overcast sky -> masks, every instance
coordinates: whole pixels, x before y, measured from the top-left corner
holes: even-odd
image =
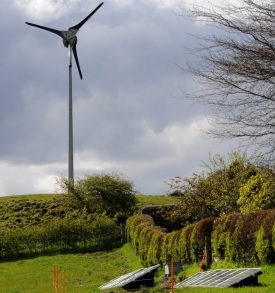
[[[187,5],[178,0],[107,0],[104,4],[81,29],[78,33],[78,55],[83,77],[81,82],[74,62],[73,70],[74,144],[74,157],[75,177],[81,178],[86,174],[92,174],[96,172],[120,172],[133,181],[137,190],[144,194],[164,194],[169,187],[164,183],[176,175],[190,176],[199,170],[201,161],[208,159],[208,152],[226,154],[232,150],[232,142],[222,143],[216,140],[206,138],[199,129],[201,124],[207,124],[208,108],[195,106],[191,107],[182,97],[181,90],[190,91],[196,87],[191,76],[184,75],[177,64],[184,67],[187,60],[192,61],[184,48],[196,46],[195,41],[189,34],[195,34],[205,29],[203,25],[186,20],[177,14],[181,13],[180,6]],[[68,164],[68,49],[63,46],[62,39],[54,34],[26,25],[25,21],[64,30],[76,24],[90,13],[102,1],[90,0],[1,0],[0,5],[1,61],[0,77],[0,196],[7,195],[56,192],[56,178],[62,175],[67,176]]]

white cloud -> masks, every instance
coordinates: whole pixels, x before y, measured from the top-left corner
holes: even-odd
[[[39,193],[53,193],[55,189],[54,188],[54,187],[56,183],[56,176],[52,175],[47,175],[37,179],[37,181],[34,186],[34,190],[38,191],[36,192]]]
[[[60,164],[36,165],[17,165],[9,163],[4,161],[0,161],[0,196],[13,195],[17,195],[35,193],[54,193],[57,187],[56,184],[56,178],[62,175],[62,171],[66,170],[66,165]]]
[[[181,0],[138,0],[139,2],[143,4],[147,4],[150,3],[154,5],[159,9],[169,9],[174,8],[178,6]],[[137,2],[137,0],[112,0],[118,5],[126,6],[130,6],[133,4]]]
[[[180,0],[152,0],[152,1],[158,8],[163,9],[173,9],[179,6]]]
[[[33,19],[49,21],[55,19],[59,18],[59,17],[68,12],[68,10],[75,6],[78,1],[79,0],[14,0],[17,7],[18,7],[24,11],[24,13]]]
[[[80,1],[78,0],[14,0],[15,5],[22,10],[23,10],[26,15],[33,19],[39,20],[50,21],[54,19],[57,19],[66,13],[71,9],[76,7],[76,6]],[[180,0],[139,0],[141,4],[146,4],[151,3],[159,9],[171,9],[175,8],[179,6]],[[136,0],[114,0],[111,1],[117,5],[124,6],[131,6],[136,4]],[[82,6],[91,3],[84,3],[82,0],[81,3]]]
[[[200,139],[200,134],[199,129],[201,125],[207,125],[207,117],[203,116],[204,117],[199,116],[194,118],[187,124],[175,123],[168,125],[160,132],[155,131],[151,128],[146,128],[142,136],[138,139],[137,144],[137,148],[140,149],[144,148],[145,150],[148,149],[148,153],[154,153],[152,150],[155,150],[155,154],[158,154],[162,149],[163,155],[167,155],[173,157],[180,157],[188,151],[197,140]]]
[[[85,150],[75,153],[74,159],[77,165],[77,169],[82,170],[80,171],[84,173],[82,174],[78,174],[78,176],[82,176],[86,174],[100,171],[111,170],[115,168],[116,168],[117,163],[113,162],[109,160],[104,160],[104,158],[101,158],[100,154],[91,149],[85,149]]]
[[[241,0],[183,0],[182,2],[181,0],[181,5],[182,5],[188,8],[199,7],[211,7],[215,8],[217,6],[221,6],[229,4],[240,4]]]

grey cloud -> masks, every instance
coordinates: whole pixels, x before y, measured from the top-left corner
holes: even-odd
[[[175,15],[174,11],[178,9],[158,9],[149,1],[136,1],[124,6],[108,1],[78,33],[78,53],[84,80],[79,79],[75,64],[73,64],[73,84],[75,157],[82,161],[75,161],[75,173],[79,176],[97,170],[100,163],[104,170],[118,169],[136,181],[137,189],[145,193],[159,193],[164,191],[163,181],[169,179],[171,175],[186,174],[196,167],[201,158],[204,158],[210,149],[216,149],[216,142],[212,141],[197,149],[196,144],[202,145],[202,140],[193,134],[189,142],[180,139],[182,134],[178,132],[179,140],[178,147],[184,149],[182,156],[168,137],[168,128],[174,125],[188,126],[205,112],[205,108],[191,108],[183,101],[173,97],[181,95],[179,86],[187,90],[194,85],[188,76],[184,76],[175,64],[184,64],[187,57],[184,49],[184,45],[192,45],[193,39],[186,34],[197,31],[197,26]],[[67,156],[68,82],[68,64],[67,49],[63,47],[61,38],[47,32],[25,25],[25,20],[56,28],[66,29],[80,20],[95,6],[95,2],[81,1],[61,17],[52,21],[45,19],[40,21],[32,19],[10,3],[4,0],[0,6],[5,13],[0,19],[0,33],[5,42],[1,49],[0,86],[1,90],[0,105],[0,161],[8,165],[9,175],[14,169],[18,177],[27,179],[17,181],[16,193],[22,186],[22,193],[32,193],[37,191],[38,182],[49,182],[45,178],[66,173]],[[0,191],[12,194],[14,189],[8,185],[11,181],[0,178]],[[86,161],[97,161],[97,166],[82,167]],[[0,165],[0,170],[5,174],[6,167]],[[221,150],[229,149],[226,145],[220,145]],[[34,165],[40,172],[32,171]],[[50,191],[55,187],[46,186]],[[86,152],[88,157],[82,158]]]

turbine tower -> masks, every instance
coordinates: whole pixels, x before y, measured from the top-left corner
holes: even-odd
[[[72,55],[73,53],[78,70],[81,81],[82,79],[82,74],[79,63],[78,59],[76,46],[77,42],[77,37],[76,35],[79,30],[90,17],[105,3],[103,2],[97,6],[89,15],[76,25],[71,27],[66,31],[58,30],[43,26],[27,22],[25,24],[32,26],[51,32],[59,36],[63,39],[63,43],[66,48],[69,48],[69,139],[68,146],[69,144],[68,157],[68,187],[70,193],[70,187],[72,187],[74,183],[74,176],[73,153],[73,115],[72,92]]]

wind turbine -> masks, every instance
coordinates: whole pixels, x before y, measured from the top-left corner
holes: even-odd
[[[76,46],[77,42],[77,37],[76,35],[79,30],[85,23],[105,2],[100,3],[89,15],[76,25],[71,27],[66,31],[58,30],[43,26],[27,22],[25,24],[32,26],[51,32],[59,36],[63,39],[63,43],[66,48],[69,48],[69,140],[68,163],[68,180],[69,192],[70,190],[70,186],[72,186],[74,182],[74,177],[73,154],[73,118],[72,95],[72,53],[73,53],[78,70],[81,81],[82,79],[82,74],[79,63],[78,59]]]

